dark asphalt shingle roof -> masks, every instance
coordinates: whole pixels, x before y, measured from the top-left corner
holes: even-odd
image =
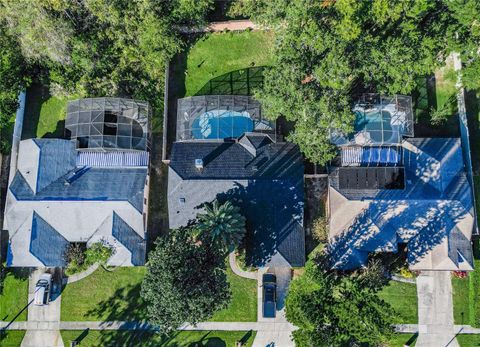
[[[302,158],[297,146],[289,143],[272,143],[264,145],[258,148],[255,156],[239,143],[231,142],[214,143],[190,142],[175,142],[172,147],[170,167],[184,179],[255,179],[260,178],[281,179],[298,175],[303,169]],[[203,159],[204,169],[200,171],[194,167],[195,159]]]
[[[239,143],[212,143],[192,142],[174,143],[171,156],[168,188],[169,216],[170,228],[176,228],[189,223],[201,209],[202,204],[211,202],[216,198],[222,201],[230,201],[239,206],[247,220],[247,226],[252,247],[247,254],[248,262],[259,266],[264,265],[278,252],[293,266],[303,266],[305,262],[305,245],[303,225],[303,161],[297,146],[285,143],[273,143],[263,140],[255,141],[257,148],[256,157]],[[204,169],[200,171],[195,168],[195,159],[204,159]]]

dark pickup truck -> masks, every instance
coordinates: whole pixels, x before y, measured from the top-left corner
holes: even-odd
[[[274,318],[276,311],[276,275],[267,273],[263,275],[262,281],[263,289],[263,317],[268,318]]]

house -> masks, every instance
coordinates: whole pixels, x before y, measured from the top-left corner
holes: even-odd
[[[178,228],[186,225],[195,220],[197,214],[202,211],[203,206],[217,199],[221,201],[231,201],[240,208],[247,221],[247,263],[256,266],[303,266],[305,261],[305,243],[303,225],[303,164],[302,157],[297,146],[277,140],[274,124],[262,117],[260,104],[251,98],[244,96],[198,96],[178,100],[177,141],[173,143],[170,156],[168,176],[168,208],[170,228]]]
[[[20,142],[15,174],[8,187],[4,227],[9,236],[7,266],[18,267],[44,267],[65,266],[64,252],[71,243],[89,244],[100,241],[107,241],[115,250],[108,263],[115,266],[143,265],[145,261],[146,245],[146,223],[148,199],[149,133],[149,108],[146,102],[114,98],[95,98],[72,101],[68,104],[66,122],[66,139],[28,139]]]
[[[409,97],[399,96],[389,98],[367,95],[354,108],[356,115],[355,133],[348,137],[334,133],[333,143],[340,143],[339,147],[341,159],[338,165],[331,168],[329,179],[329,201],[328,206],[330,215],[329,230],[331,263],[333,268],[350,270],[367,264],[369,254],[380,252],[396,252],[401,248],[406,248],[408,265],[411,270],[473,270],[473,259],[470,239],[474,226],[474,211],[472,189],[467,177],[461,142],[459,138],[413,138],[413,117]]]

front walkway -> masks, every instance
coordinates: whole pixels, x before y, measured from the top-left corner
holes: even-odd
[[[459,346],[455,336],[455,330],[453,318],[452,286],[451,281],[451,276],[449,271],[423,271],[417,278],[418,314],[418,331],[419,335],[416,344],[417,347],[429,347],[433,346],[440,347],[455,347]]]
[[[37,347],[41,346],[50,347],[63,347],[64,345],[59,330],[61,298],[60,292],[61,288],[58,284],[52,283],[52,294],[50,303],[48,305],[38,306],[33,303],[35,292],[35,286],[41,274],[45,273],[45,269],[36,269],[29,275],[29,293],[28,298],[29,302],[28,311],[28,321],[27,330],[20,347]],[[41,330],[33,329],[35,326],[45,328]]]

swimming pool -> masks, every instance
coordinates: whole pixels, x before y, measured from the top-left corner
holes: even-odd
[[[251,118],[249,112],[239,112],[227,110],[214,110],[202,114],[195,119],[192,124],[192,136],[196,139],[213,139],[238,138],[246,132],[252,132],[254,129],[254,122]]]
[[[398,126],[392,125],[392,116],[390,112],[386,110],[380,110],[376,109],[370,112],[358,111],[360,110],[355,111],[356,119],[354,127],[356,133],[363,132],[368,132],[371,141],[378,143],[394,143],[399,142],[400,136]]]

